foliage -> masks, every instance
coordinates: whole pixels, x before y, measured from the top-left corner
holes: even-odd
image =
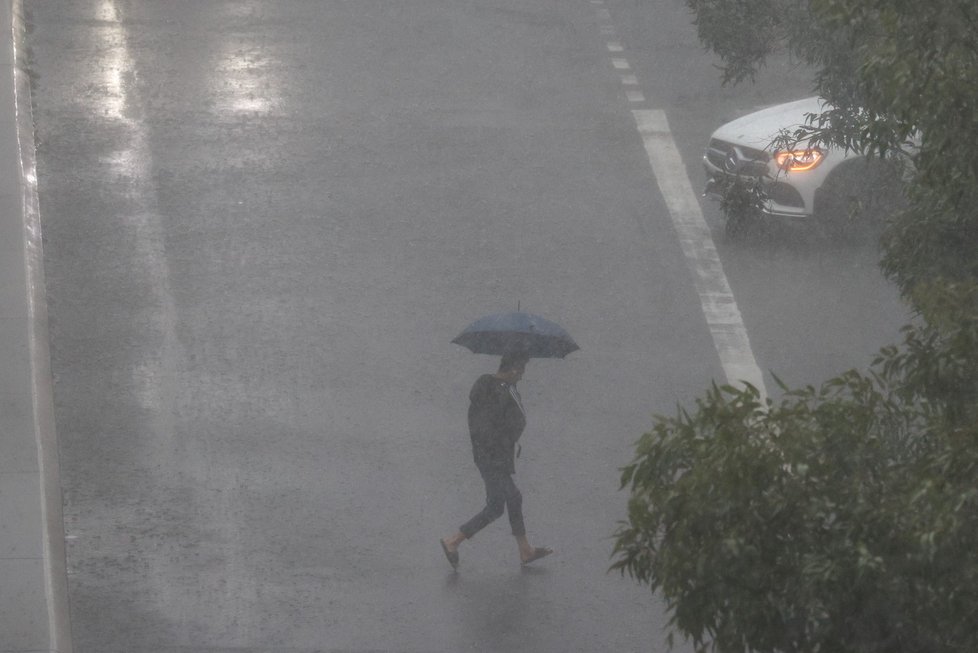
[[[673,630],[693,640],[698,650],[725,653],[932,653],[978,651],[978,424],[978,110],[978,3],[966,0],[689,0],[702,43],[721,57],[724,84],[753,79],[771,54],[787,51],[814,71],[813,88],[831,107],[790,138],[847,147],[877,159],[908,158],[906,207],[890,216],[882,241],[882,267],[917,311],[918,320],[905,328],[901,344],[884,348],[866,372],[851,370],[816,387],[782,388],[783,397],[762,403],[754,388],[713,387],[691,410],[656,418],[653,429],[639,439],[634,460],[622,470],[622,488],[630,490],[628,517],[616,533],[613,567],[661,592],[667,603]],[[759,198],[743,192],[732,197],[732,208],[749,214],[742,201]]]
[[[713,387],[691,412],[681,410],[675,418],[657,417],[654,428],[640,439],[634,461],[623,469],[622,487],[630,490],[628,519],[617,532],[613,567],[663,593],[674,629],[694,640],[698,651],[812,653],[910,653],[978,650],[978,560],[974,555],[978,531],[978,306],[965,316],[947,306],[978,298],[978,286],[946,289],[932,301],[935,321],[906,327],[902,345],[884,348],[867,374],[852,370],[815,388],[785,389],[783,398],[762,405],[754,388]]]
[[[734,83],[754,78],[770,54],[787,51],[814,71],[813,90],[828,101],[830,109],[812,118],[810,127],[795,135],[797,139],[831,143],[873,156],[888,157],[904,152],[911,158],[914,172],[909,185],[909,208],[893,218],[884,239],[883,270],[911,298],[916,284],[939,278],[962,281],[978,279],[978,110],[978,4],[970,0],[688,0],[701,41],[721,58],[723,83]]]
[[[884,269],[909,296],[917,284],[939,277],[955,280],[978,280],[978,111],[978,6],[971,0],[937,0],[925,3],[908,0],[812,0],[827,29],[848,32],[858,68],[856,104],[840,104],[846,112],[862,116],[855,141],[865,149],[887,152],[914,138],[919,145],[913,157],[916,171],[910,194],[911,208],[895,221],[885,241]],[[839,99],[827,96],[833,103]]]
[[[729,238],[736,239],[756,232],[762,216],[762,208],[767,200],[767,195],[762,181],[756,178],[740,175],[730,175],[717,180],[716,192],[721,196],[720,209],[726,217],[726,233]]]

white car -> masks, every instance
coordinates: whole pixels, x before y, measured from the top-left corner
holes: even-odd
[[[839,148],[813,147],[800,143],[790,150],[776,150],[775,139],[786,130],[792,133],[799,127],[806,125],[806,114],[819,114],[825,110],[825,102],[816,96],[766,108],[743,116],[718,128],[712,135],[703,158],[703,163],[707,174],[706,195],[718,198],[724,181],[736,177],[760,180],[764,195],[763,212],[768,215],[783,218],[809,218],[840,209],[841,203],[849,200],[849,192],[843,193],[838,189],[849,182],[850,171],[859,174],[859,167],[850,167],[853,161],[865,161],[859,154]]]

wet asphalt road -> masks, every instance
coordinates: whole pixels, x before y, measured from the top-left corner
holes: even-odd
[[[616,474],[655,412],[670,412],[723,374],[685,265],[590,2],[425,0],[140,2],[133,0],[26,1],[31,16],[40,183],[68,544],[69,586],[76,651],[81,653],[227,651],[665,651],[663,604],[646,590],[607,571],[614,524],[625,512]],[[811,382],[860,363],[895,334],[904,310],[875,270],[873,250],[790,240],[719,246],[761,368],[795,383]],[[531,541],[558,549],[537,567],[521,570],[504,519],[463,547],[461,573],[452,574],[436,543],[479,508],[483,498],[465,432],[466,395],[473,380],[496,364],[448,343],[473,318],[518,306],[563,323],[583,348],[564,361],[532,361],[521,387],[530,418],[518,467]],[[695,188],[701,183],[698,154],[712,127],[756,106],[805,94],[806,74],[781,64],[757,88],[721,89],[680,1],[611,2],[607,4],[650,106],[666,110]]]

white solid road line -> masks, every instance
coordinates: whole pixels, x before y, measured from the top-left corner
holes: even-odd
[[[649,159],[655,179],[665,200],[685,257],[693,274],[694,284],[728,383],[736,385],[746,382],[758,389],[763,403],[767,396],[762,374],[755,360],[744,324],[701,209],[672,136],[665,113],[660,110],[632,110],[633,115]]]

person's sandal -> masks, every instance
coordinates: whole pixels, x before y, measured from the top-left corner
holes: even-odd
[[[553,550],[547,547],[535,547],[532,553],[527,559],[523,559],[520,563],[524,566],[549,555],[553,553]]]
[[[443,539],[439,541],[446,557],[451,565],[453,569],[457,570],[459,563],[459,555],[457,551],[450,551]]]

